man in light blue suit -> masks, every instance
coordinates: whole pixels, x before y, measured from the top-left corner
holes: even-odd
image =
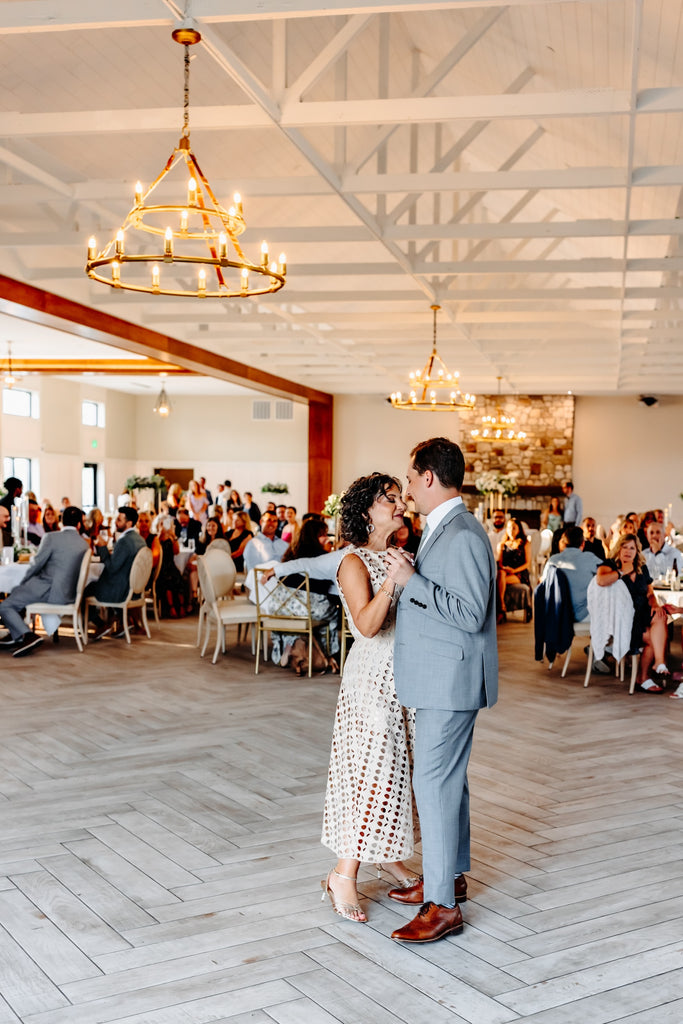
[[[411,453],[406,495],[427,519],[414,567],[405,553],[391,548],[386,557],[389,578],[404,588],[398,606],[394,663],[396,693],[404,706],[417,708],[413,781],[422,834],[424,881],[408,889],[393,890],[389,895],[400,902],[422,904],[419,913],[408,925],[393,932],[392,939],[411,942],[429,942],[463,929],[462,916],[458,903],[466,900],[466,882],[462,873],[470,868],[469,796],[467,770],[478,709],[496,703],[498,671],[495,600],[495,564],[487,535],[475,518],[467,511],[459,494],[464,478],[464,458],[458,445],[445,438],[434,438],[417,445]]]

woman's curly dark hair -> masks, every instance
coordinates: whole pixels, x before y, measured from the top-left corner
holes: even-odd
[[[341,498],[340,525],[341,534],[344,539],[359,546],[366,545],[368,537],[368,526],[370,522],[369,510],[379,496],[386,493],[389,488],[396,487],[401,490],[400,482],[396,478],[383,473],[375,472],[367,476],[359,478],[353,482]]]

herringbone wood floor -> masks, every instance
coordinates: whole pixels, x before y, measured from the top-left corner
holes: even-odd
[[[682,705],[665,697],[629,696],[615,680],[599,677],[584,691],[580,651],[565,681],[533,662],[531,628],[512,622],[501,629],[502,695],[497,709],[480,714],[472,761],[473,861],[463,934],[428,946],[402,948],[387,936],[410,912],[386,899],[387,883],[364,870],[362,887],[370,924],[343,923],[320,898],[319,880],[334,858],[318,844],[337,677],[300,680],[270,665],[256,678],[248,645],[232,651],[214,667],[194,647],[195,622],[163,623],[150,640],[104,641],[79,656],[69,637],[23,661],[0,655],[2,709],[0,757],[0,1024],[23,1021],[33,1024],[199,1024],[210,1021],[298,1024],[417,1022],[491,1024],[522,1020],[542,1024],[679,1024],[683,1019],[683,872]]]

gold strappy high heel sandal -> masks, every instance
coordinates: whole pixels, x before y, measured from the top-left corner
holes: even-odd
[[[334,912],[340,916],[355,923],[367,923],[367,919],[364,912],[358,903],[353,904],[337,899],[334,892],[331,888],[329,882],[332,875],[346,880],[357,881],[355,877],[343,875],[334,868],[332,868],[325,879],[321,880],[321,886],[323,890],[322,899],[324,902],[326,894],[329,898]],[[358,914],[364,915],[360,918],[351,915]]]
[[[401,879],[396,876],[389,868],[381,864],[376,864],[377,877],[381,879],[383,870],[392,880],[394,888],[407,889],[412,887],[423,881],[423,875],[412,874],[405,878]]]

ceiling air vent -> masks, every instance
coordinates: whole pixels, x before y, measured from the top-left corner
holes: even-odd
[[[252,404],[252,420],[271,420],[271,402],[267,400],[254,400]]]
[[[286,400],[278,400],[275,404],[275,420],[293,420],[293,405],[292,401]]]

